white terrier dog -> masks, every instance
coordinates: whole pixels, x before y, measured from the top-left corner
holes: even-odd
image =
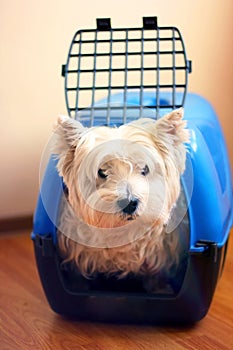
[[[180,258],[180,248],[178,232],[166,233],[165,227],[181,192],[180,175],[184,172],[186,159],[186,149],[184,143],[189,142],[189,133],[186,127],[186,123],[183,119],[183,109],[178,109],[155,121],[148,118],[143,118],[116,128],[102,126],[89,128],[84,128],[81,123],[68,117],[59,117],[55,131],[57,135],[56,150],[58,157],[58,170],[67,188],[67,196],[63,199],[58,227],[58,241],[60,252],[64,262],[73,262],[81,274],[88,279],[98,273],[121,278],[129,275],[154,277],[162,272],[168,273],[171,268],[178,265]]]

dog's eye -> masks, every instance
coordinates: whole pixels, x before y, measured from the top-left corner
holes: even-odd
[[[105,173],[103,169],[100,168],[98,171],[98,176],[103,179],[107,178],[107,174]]]
[[[141,175],[146,176],[149,172],[149,168],[146,164],[145,167],[142,169],[141,174]]]

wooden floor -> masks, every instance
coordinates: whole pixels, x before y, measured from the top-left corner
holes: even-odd
[[[54,313],[47,304],[37,273],[29,231],[18,234],[0,234],[0,350],[28,349],[75,350],[140,350],[161,349],[176,350],[188,349],[192,350],[233,349],[233,239],[230,243],[225,269],[216,291],[212,305],[207,316],[192,328],[164,328],[152,326],[141,326],[89,323],[66,320]]]

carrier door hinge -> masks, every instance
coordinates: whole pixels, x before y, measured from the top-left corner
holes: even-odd
[[[189,75],[191,72],[192,74],[192,61],[190,60],[187,61],[187,67]]]
[[[111,30],[111,19],[109,18],[98,18],[96,19],[97,25],[97,30],[102,31],[107,31]]]
[[[36,246],[42,250],[42,255],[46,257],[53,257],[54,255],[54,245],[52,237],[50,234],[43,236],[37,234],[35,238],[35,240]]]
[[[218,262],[217,261],[218,253],[218,248],[217,243],[213,241],[204,240],[200,240],[196,242],[195,246],[198,247],[203,247],[205,249],[204,253],[208,255],[207,256],[213,259],[214,263]]]
[[[66,64],[63,64],[61,68],[61,76],[64,77],[65,77],[66,71]]]

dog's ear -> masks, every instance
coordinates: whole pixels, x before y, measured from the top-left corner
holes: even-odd
[[[177,145],[181,143],[184,143],[189,141],[189,132],[186,128],[187,122],[183,120],[184,111],[183,108],[179,108],[166,115],[158,120],[156,124],[156,135],[159,139],[164,140],[167,142],[169,140],[175,145]]]
[[[57,168],[60,176],[63,176],[65,184],[67,182],[68,176],[73,162],[75,150],[78,143],[82,135],[85,130],[81,123],[69,117],[59,116],[57,122],[54,127],[55,137],[55,141],[52,147],[52,153],[57,154],[58,161]]]
[[[168,154],[173,155],[174,160],[178,170],[179,170],[180,174],[184,173],[186,158],[186,148],[184,144],[189,142],[190,135],[188,129],[186,129],[187,122],[183,120],[184,111],[182,108],[175,110],[161,118],[157,121],[156,126],[156,139],[162,141],[162,145],[165,145],[165,148],[161,147],[161,151],[164,155]]]
[[[54,131],[56,135],[56,143],[54,149],[54,153],[60,154],[68,149],[72,148],[76,146],[82,134],[85,130],[85,129],[81,123],[69,117],[65,116],[59,116],[55,125],[54,126]]]

